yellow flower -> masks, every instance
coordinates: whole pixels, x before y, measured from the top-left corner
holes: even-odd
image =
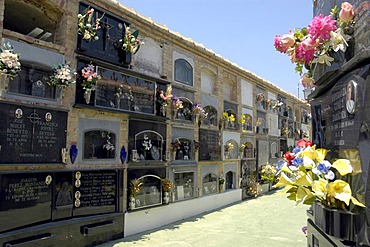
[[[231,114],[229,118],[229,121],[234,122],[235,122],[236,119],[235,118],[233,114]]]
[[[315,149],[316,146],[314,145],[315,146],[304,148],[306,149],[302,151],[299,155],[299,156],[303,158],[306,157],[311,159],[312,160],[316,160],[317,156],[317,153]]]
[[[315,194],[316,196],[320,198],[324,198],[325,194],[327,191],[327,189],[328,181],[324,179],[320,178],[319,180],[315,180],[312,184],[312,190]]]
[[[317,163],[321,163],[324,159],[325,161],[325,158],[327,154],[330,151],[325,149],[320,148],[316,150],[317,155],[316,159]]]
[[[333,167],[339,172],[341,176],[344,176],[350,173],[352,173],[352,167],[350,161],[346,159],[339,159],[335,161],[332,166]]]
[[[293,185],[293,181],[283,172],[282,171],[280,178],[278,182],[275,186],[278,187],[290,185]]]
[[[346,182],[342,180],[335,180],[335,181],[328,184],[328,196],[331,196],[341,201],[345,202],[348,207],[350,201],[352,192],[351,191],[350,185]]]
[[[314,196],[312,192],[307,188],[301,187],[299,187],[296,193],[296,200],[297,204],[305,203],[310,204],[312,204],[313,199],[314,201]]]
[[[295,182],[295,184],[299,186],[311,186],[312,180],[308,175],[307,177],[307,174],[301,171],[298,172],[299,176],[298,178]]]

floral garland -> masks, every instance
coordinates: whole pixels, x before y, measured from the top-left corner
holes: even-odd
[[[137,53],[140,48],[141,45],[145,43],[143,42],[138,39],[139,31],[140,30],[137,30],[133,32],[131,32],[130,27],[124,24],[125,30],[125,32],[123,38],[118,41],[118,46],[122,49],[127,52],[133,53],[133,54]]]
[[[82,14],[78,14],[78,34],[83,36],[82,37],[82,38],[88,41],[97,41],[99,38],[97,31],[101,28],[100,26],[100,22],[103,17],[105,13],[99,18],[96,19],[94,24],[93,21],[93,15],[95,10],[93,8],[89,7],[84,10]]]
[[[1,51],[0,58],[0,73],[4,75],[8,76],[12,79],[14,77],[16,77],[21,70],[21,65],[19,61],[20,55],[15,53],[11,44],[9,43],[4,43],[2,48],[0,48],[0,53]]]
[[[50,77],[48,83],[49,86],[55,86],[63,88],[69,87],[76,82],[73,77],[73,75],[77,73],[73,72],[72,72],[69,61],[58,65],[53,68],[53,73]]]
[[[91,64],[88,65],[86,65],[81,71],[82,77],[83,79],[81,84],[86,91],[90,90],[95,90],[97,85],[97,81],[102,78],[97,73],[96,71],[95,73],[95,66]]]
[[[296,64],[295,68],[295,72],[301,75],[300,81],[305,88],[310,88],[314,87],[314,81],[313,77],[317,64],[325,64],[329,67],[334,60],[333,54],[340,50],[345,52],[348,45],[347,41],[351,38],[350,36],[353,32],[355,14],[352,5],[347,2],[343,2],[339,14],[337,6],[332,9],[331,14],[327,16],[319,15],[313,18],[308,27],[289,32],[289,34],[275,36],[274,43],[276,50],[289,56],[291,61]],[[303,73],[303,68],[305,68],[309,71]]]
[[[337,159],[332,163],[324,158],[329,151],[323,148],[318,149],[309,141],[302,139],[297,142],[297,145],[292,152],[286,152],[284,155],[285,161],[279,161],[277,165],[281,167],[279,181],[275,187],[285,187],[281,192],[289,195],[287,198],[294,201],[298,204],[306,204],[310,205],[316,200],[320,202],[326,207],[330,208],[348,210],[351,201],[355,206],[366,207],[362,203],[352,196],[352,192],[351,187],[348,181],[351,181],[351,177],[353,169],[349,160],[345,159]]]

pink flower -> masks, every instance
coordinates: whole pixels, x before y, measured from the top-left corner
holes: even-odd
[[[310,88],[314,87],[314,79],[311,77],[310,77],[308,73],[304,73],[306,74],[303,74],[300,80],[300,81],[304,87],[305,88]]]
[[[316,48],[312,43],[312,40],[308,38],[309,39],[306,39],[299,44],[298,49],[296,49],[296,53],[295,56],[296,60],[303,63],[308,64],[314,59],[314,56]]]
[[[294,46],[295,40],[294,35],[291,30],[289,34],[281,35],[283,36],[279,35],[275,36],[274,41],[274,45],[276,49],[277,50],[283,53],[286,53],[288,49]]]
[[[347,2],[343,2],[341,6],[341,10],[339,14],[339,18],[344,22],[348,22],[352,20],[354,17],[354,12],[353,8],[351,4]]]
[[[335,24],[336,22],[337,21],[332,19],[332,16],[325,16],[325,17],[321,14],[312,19],[311,23],[308,26],[308,32],[311,36],[311,38],[315,40],[318,39],[321,41],[324,41],[330,39],[330,33],[331,31],[335,31],[337,28]]]

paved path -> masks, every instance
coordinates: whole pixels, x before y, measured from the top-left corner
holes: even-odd
[[[206,247],[211,246],[240,247],[306,247],[306,238],[301,229],[306,223],[307,216],[306,215],[307,205],[295,207],[295,203],[275,193],[248,200],[223,208],[219,210],[204,214],[185,220],[174,223],[153,231],[138,234],[122,239],[114,241],[101,245],[99,247],[149,246],[162,247],[166,246],[177,247]]]

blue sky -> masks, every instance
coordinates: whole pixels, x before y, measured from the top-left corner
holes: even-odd
[[[288,33],[290,29],[301,28],[307,26],[311,20],[313,13],[311,0],[231,0],[227,1],[221,0],[189,0],[185,1],[167,0],[119,0],[122,4],[134,9],[139,13],[151,18],[156,22],[167,26],[172,30],[178,32],[185,37],[189,37],[227,59],[271,82],[281,88],[297,96],[300,76],[294,72],[294,66],[286,55],[278,53],[273,46],[273,39],[275,35]],[[303,97],[301,84],[299,96]]]

